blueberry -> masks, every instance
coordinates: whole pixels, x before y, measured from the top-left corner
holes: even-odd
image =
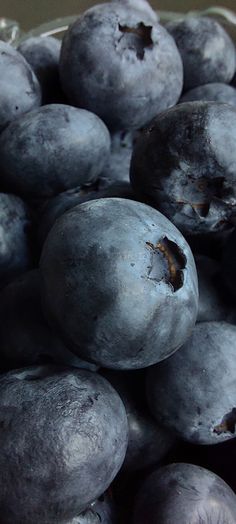
[[[205,84],[191,89],[184,94],[179,101],[180,103],[184,102],[201,100],[206,101],[212,101],[224,103],[227,103],[235,107],[236,107],[236,89],[229,85],[222,83],[211,83]]]
[[[7,370],[31,365],[47,363],[63,364],[78,367],[84,367],[88,369],[96,369],[96,366],[82,361],[68,350],[64,344],[46,323],[42,311],[40,297],[40,280],[38,270],[32,270],[15,279],[4,288],[0,293],[0,315],[1,319],[0,332],[0,370]]]
[[[0,377],[0,396],[1,456],[0,503],[1,519],[4,524],[43,524],[57,523],[61,524],[77,516],[107,489],[120,468],[125,455],[127,444],[127,421],[124,407],[118,395],[106,380],[94,373],[73,368],[41,367],[32,367],[14,371]]]
[[[236,70],[236,57],[234,44],[230,37],[221,25],[216,20],[206,17],[193,17],[189,16],[182,19],[176,20],[168,23],[166,27],[175,40],[182,58],[184,69],[184,89],[186,90],[204,84],[218,82],[229,83],[232,79]]]
[[[32,68],[39,81],[42,92],[42,103],[45,104],[52,103],[58,100],[63,96],[60,89],[59,70],[59,61],[61,46],[61,42],[55,38],[50,36],[44,37],[39,36],[35,37],[30,37],[26,39],[19,45],[18,50],[21,53]]]
[[[181,59],[174,40],[165,29],[151,18],[148,12],[140,10],[116,2],[101,4],[93,7],[88,10],[69,28],[63,40],[60,62],[60,74],[62,86],[71,104],[79,107],[83,107],[99,115],[111,130],[133,129],[139,128],[161,111],[175,104],[180,96],[183,84],[183,68]]]
[[[149,407],[158,422],[188,441],[201,444],[214,444],[235,437],[236,411],[236,363],[235,359],[236,343],[236,326],[223,322],[204,322],[196,324],[192,335],[183,347],[172,357],[150,369],[147,374],[147,391]]]
[[[31,217],[27,205],[18,197],[12,194],[0,193],[0,287],[3,286],[15,277],[28,269],[33,264],[31,245]]]
[[[177,524],[198,524],[215,523],[234,524],[236,521],[236,496],[229,486],[219,477],[210,471],[195,465],[183,463],[176,463],[164,467],[154,472],[148,476],[138,493],[135,504],[133,524],[144,524],[144,522],[150,524],[168,524],[174,522]]]
[[[83,359],[94,362],[101,366],[124,369],[145,367],[165,358],[178,349],[190,334],[196,320],[198,296],[196,272],[193,257],[188,245],[180,233],[164,216],[145,204],[120,198],[106,198],[80,204],[60,217],[53,226],[44,245],[41,259],[42,295],[48,318],[58,330],[70,348]]]
[[[126,410],[129,428],[129,441],[125,459],[121,471],[128,473],[142,470],[159,463],[163,459],[175,442],[175,437],[164,428],[157,424],[155,420],[149,412],[147,404],[145,400],[145,391],[143,378],[139,372],[131,372],[103,370],[102,374],[111,384],[116,390],[120,396],[124,404]]]
[[[41,105],[41,90],[37,79],[33,71],[30,66],[18,51],[14,49],[8,44],[0,40],[0,131],[10,123],[21,115]]]
[[[137,194],[148,197],[152,205],[156,207],[171,220],[186,235],[221,232],[229,228],[235,213],[236,181],[236,109],[226,104],[196,101],[180,104],[156,117],[139,138],[133,152],[130,175],[132,184]]]
[[[50,196],[76,186],[94,181],[101,172],[109,154],[110,144],[110,138],[107,128],[97,116],[85,110],[76,108],[61,104],[51,104],[37,109],[13,122],[0,136],[1,180],[4,187],[9,188],[14,192],[32,197]]]

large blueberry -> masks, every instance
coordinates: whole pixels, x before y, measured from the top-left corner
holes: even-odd
[[[1,287],[18,275],[27,270],[32,264],[31,235],[32,228],[31,217],[27,205],[18,197],[12,194],[0,193],[0,287]]]
[[[192,335],[186,343],[175,355],[150,369],[147,374],[147,389],[148,401],[151,411],[159,423],[176,432],[179,436],[188,441],[201,444],[214,444],[235,437],[236,408],[236,326],[225,322],[203,322],[196,325]]]
[[[24,57],[31,66],[40,83],[42,92],[42,103],[46,104],[54,102],[63,95],[60,91],[59,68],[59,61],[61,46],[61,41],[50,36],[44,37],[38,36],[36,37],[30,37],[26,39],[19,45],[18,50]]]
[[[57,328],[71,349],[82,358],[110,368],[135,368],[146,367],[167,357],[181,346],[190,334],[196,320],[198,296],[196,269],[190,248],[180,233],[164,216],[145,204],[120,198],[103,198],[78,205],[58,219],[51,230],[44,245],[41,259],[42,291],[43,300],[50,320]]]
[[[15,279],[4,288],[0,293],[0,369],[5,370],[18,368],[26,366],[51,362],[57,364],[61,363],[77,367],[84,367],[90,369],[96,369],[96,366],[82,361],[67,349],[64,344],[53,330],[49,327],[44,318],[42,311],[40,296],[40,280],[38,270],[32,270]]]
[[[218,82],[229,83],[233,78],[236,68],[236,57],[234,44],[230,37],[225,30],[217,21],[212,18],[206,17],[193,17],[189,16],[178,20],[170,22],[166,25],[168,30],[175,40],[182,58],[184,69],[184,90],[208,83]]]
[[[62,86],[68,98],[73,105],[86,108],[100,116],[111,129],[126,129],[139,128],[161,111],[176,104],[181,94],[183,83],[183,68],[181,59],[174,40],[164,27],[153,20],[145,10],[135,9],[121,3],[116,2],[97,5],[85,12],[68,30],[63,41],[60,62],[60,74]]]
[[[171,523],[180,524],[235,524],[236,520],[236,496],[229,486],[219,477],[212,472],[204,468],[192,464],[180,463],[176,463],[164,467],[156,471],[149,475],[141,487],[137,495],[135,504],[133,522],[135,524],[173,524]]]
[[[227,229],[232,218],[235,214],[236,190],[236,109],[226,104],[211,102],[196,101],[180,104],[156,117],[139,138],[135,146],[131,163],[131,182],[137,194],[148,197],[151,203],[170,219],[183,232],[190,235],[221,231]]]
[[[232,86],[222,83],[208,83],[210,84],[205,84],[194,88],[184,93],[179,102],[181,103],[184,102],[200,100],[205,101],[213,101],[217,102],[226,103],[236,107],[236,89]]]
[[[10,122],[14,120],[21,115],[41,105],[41,91],[39,83],[33,71],[22,55],[8,44],[0,40],[0,131]]]
[[[110,151],[110,137],[107,128],[97,116],[88,111],[61,104],[50,104],[28,113],[9,125],[0,136],[0,154],[1,170],[0,183],[6,188],[10,188],[13,192],[33,197],[50,196],[74,187],[94,181],[102,170]]]
[[[0,503],[1,521],[5,524],[49,524],[54,523],[61,524],[77,516],[107,489],[120,468],[125,455],[127,444],[127,421],[125,409],[118,395],[107,381],[95,373],[74,368],[32,367],[14,371],[0,377],[0,421],[1,427],[0,438],[1,446],[0,465],[1,469],[0,484]]]

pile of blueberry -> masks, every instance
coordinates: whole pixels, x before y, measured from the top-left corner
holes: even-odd
[[[118,0],[87,9],[69,28],[61,42],[53,37],[27,37],[17,49],[0,40],[0,524],[236,524],[236,260],[236,47],[225,29],[213,18],[188,16],[163,26],[146,0]]]

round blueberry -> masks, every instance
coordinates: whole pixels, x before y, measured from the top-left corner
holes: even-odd
[[[156,471],[149,475],[142,485],[136,497],[133,522],[135,524],[144,524],[144,522],[150,524],[168,524],[174,522],[177,524],[198,524],[215,523],[234,524],[236,521],[236,496],[229,486],[219,477],[212,472],[204,468],[192,464],[180,463],[176,463],[164,467]]]
[[[181,94],[183,83],[183,68],[181,59],[174,40],[164,27],[154,21],[147,11],[136,9],[119,2],[96,5],[89,9],[69,28],[63,40],[60,62],[60,74],[62,86],[71,104],[88,109],[101,117],[110,129],[117,130],[139,128],[161,111],[176,104]]]
[[[170,358],[148,370],[147,377],[147,391],[149,407],[158,422],[188,441],[201,444],[216,444],[235,437],[236,411],[236,361],[235,357],[236,347],[236,326],[225,322],[203,322],[196,325],[192,335],[181,349]]]
[[[221,103],[196,101],[183,103],[157,116],[141,135],[136,143],[132,157],[130,175],[132,184],[137,195],[146,196],[154,207],[156,207],[172,221],[185,234],[189,235],[219,232],[229,228],[235,213],[236,191],[236,108]]]
[[[81,357],[105,367],[118,368],[136,368],[145,367],[165,358],[178,349],[190,334],[196,320],[198,296],[197,280],[195,266],[190,248],[178,230],[162,215],[147,205],[126,199],[114,198],[103,198],[78,205],[60,217],[53,226],[44,245],[41,259],[42,295],[48,318],[55,325],[70,348]]]
[[[107,381],[95,373],[74,368],[32,367],[14,371],[0,377],[0,427],[1,455],[0,502],[1,520],[6,524],[17,523],[38,524],[55,522],[61,524],[77,516],[106,490],[122,465],[127,447],[127,420],[124,407],[118,395]]]
[[[235,73],[236,67],[236,56],[234,43],[223,27],[214,19],[209,17],[196,17],[188,16],[183,19],[176,20],[168,23],[166,27],[175,40],[183,61],[184,71],[184,89],[186,90],[201,85],[209,83],[218,82],[229,83],[232,79]]]
[[[82,184],[90,183],[96,179],[102,170],[110,151],[110,137],[107,128],[97,116],[85,110],[61,104],[50,104],[33,111],[23,116],[9,126],[0,136],[1,181],[5,188],[10,188],[13,192],[33,197],[50,196]]]

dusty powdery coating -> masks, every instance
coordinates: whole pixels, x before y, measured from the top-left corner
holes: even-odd
[[[184,103],[166,111],[154,119],[150,125],[140,137],[137,142],[132,157],[130,174],[131,182],[137,194],[148,197],[153,205],[169,218],[185,234],[195,234],[222,231],[227,228],[235,213],[236,193],[236,109],[226,104],[196,101]]]
[[[32,262],[31,243],[30,239],[31,219],[29,211],[26,204],[18,197],[12,194],[0,193],[0,287],[7,283],[19,274],[23,273],[25,271],[31,266]]]
[[[8,124],[19,116],[41,105],[41,92],[38,80],[30,66],[19,52],[14,49],[7,43],[0,41],[0,131]]]
[[[0,409],[1,425],[0,440],[1,446],[0,465],[1,469],[0,484],[0,504],[1,518],[4,524],[43,524],[61,524],[75,517],[106,490],[121,467],[127,447],[127,421],[125,409],[118,395],[106,380],[95,373],[73,368],[41,367],[32,367],[10,372],[0,377]]]
[[[231,524],[235,524],[236,520],[236,496],[229,486],[219,477],[212,472],[204,468],[192,464],[180,463],[176,463],[163,467],[149,475],[142,485],[137,495],[135,503],[133,524],[144,524],[144,522],[150,524],[169,524],[173,522],[176,524],[204,524],[208,523]]]
[[[159,423],[174,431],[181,437],[191,442],[199,444],[216,444],[235,437],[236,408],[236,326],[223,322],[204,322],[196,325],[191,336],[183,347],[172,357],[148,370],[147,377],[147,393],[149,405],[151,411]]]
[[[26,39],[19,45],[18,50],[24,57],[31,66],[40,83],[42,91],[42,102],[45,104],[54,102],[58,96],[62,95],[60,92],[59,69],[59,61],[61,46],[61,41],[50,36],[46,37],[36,36],[38,37],[30,37]]]
[[[63,89],[72,104],[77,106],[86,108],[97,114],[105,121],[109,128],[116,129],[126,129],[139,128],[161,111],[176,104],[182,91],[183,81],[183,68],[181,59],[174,40],[164,28],[153,20],[147,12],[133,9],[120,3],[107,3],[93,7],[84,13],[69,29],[65,35],[63,42],[60,63],[60,75]]]
[[[74,187],[94,181],[100,173],[109,154],[110,146],[110,135],[104,123],[95,115],[88,111],[61,104],[50,104],[42,107],[23,116],[13,123],[0,135],[1,183],[6,187],[17,193],[29,196],[50,196]]]
[[[236,107],[236,89],[232,86],[222,83],[208,83],[210,84],[205,84],[194,88],[186,92],[181,98],[179,102],[181,103],[184,102],[200,100],[207,101],[213,101],[217,102],[226,103]]]
[[[190,248],[178,230],[162,215],[147,205],[126,199],[112,198],[103,198],[76,206],[57,220],[50,232],[44,245],[40,263],[42,278],[42,296],[49,319],[67,342],[69,348],[81,357],[107,367],[124,369],[145,367],[165,358],[179,348],[190,334],[196,320],[198,296],[196,269]]]
[[[175,40],[182,58],[184,69],[184,90],[188,89],[211,82],[218,82],[229,83],[233,78],[236,68],[236,59],[234,43],[221,25],[216,20],[206,17],[193,17],[189,16],[184,19],[169,22],[166,27]]]

